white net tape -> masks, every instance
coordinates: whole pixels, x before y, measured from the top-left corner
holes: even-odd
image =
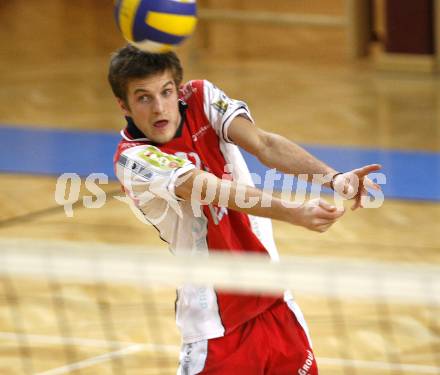
[[[114,284],[157,285],[176,287],[184,283],[207,284],[230,291],[271,293],[291,289],[296,293],[314,294],[324,296],[342,296],[346,298],[383,299],[408,303],[436,303],[440,297],[440,267],[426,264],[392,263],[336,258],[312,258],[285,256],[280,263],[270,262],[266,257],[245,254],[213,253],[208,257],[187,254],[179,256],[175,256],[166,251],[158,251],[146,250],[139,247],[121,247],[91,243],[45,242],[13,240],[8,241],[2,240],[1,245],[3,249],[0,254],[0,274],[50,279],[75,281],[79,283],[96,282],[105,282]]]

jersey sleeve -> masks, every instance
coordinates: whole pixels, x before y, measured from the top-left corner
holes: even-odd
[[[232,143],[228,136],[228,129],[233,119],[238,116],[244,116],[253,122],[253,120],[248,107],[245,102],[229,98],[225,93],[210,82],[205,80],[203,82],[204,110],[205,114],[219,137],[228,143]]]
[[[185,159],[164,152],[152,145],[142,145],[130,148],[122,152],[116,162],[116,175],[126,191],[136,203],[139,206],[148,201],[157,198],[165,200],[169,202],[182,200],[175,193],[175,188],[176,180],[182,175],[195,167],[192,163]]]

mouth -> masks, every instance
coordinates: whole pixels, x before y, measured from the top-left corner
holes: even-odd
[[[169,121],[167,120],[160,120],[155,122],[154,122],[153,126],[158,129],[162,129],[166,127],[168,125]]]

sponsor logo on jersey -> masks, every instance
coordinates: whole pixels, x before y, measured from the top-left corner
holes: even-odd
[[[149,171],[140,164],[133,162],[131,165],[131,169],[133,173],[137,174],[143,177],[147,180],[150,180],[153,175],[153,172]]]
[[[202,135],[210,128],[210,126],[209,124],[200,128],[196,133],[192,135],[192,138],[194,142],[197,142]]]
[[[223,115],[227,110],[228,108],[228,102],[222,98],[213,103],[212,105],[219,113]]]
[[[125,168],[127,170],[131,171],[132,173],[137,175],[147,180],[149,180],[153,177],[154,173],[143,166],[139,163],[127,158],[125,155],[120,155],[118,162],[118,164]]]
[[[151,165],[164,171],[168,171],[179,168],[183,167],[187,161],[176,156],[164,153],[156,147],[152,146],[148,146],[146,149],[141,151],[137,153],[137,156]]]

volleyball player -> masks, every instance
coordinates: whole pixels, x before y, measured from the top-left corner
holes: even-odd
[[[348,191],[358,188],[354,195],[354,208],[361,207],[361,198],[368,186],[377,188],[365,175],[379,169],[379,165],[370,165],[342,174],[321,162],[296,144],[279,135],[262,130],[255,125],[247,105],[243,102],[229,98],[224,92],[206,80],[197,80],[182,84],[182,67],[175,53],[153,54],[144,52],[127,45],[112,56],[109,69],[109,82],[127,121],[114,160],[116,173],[127,194],[131,197],[146,219],[155,225],[161,238],[167,242],[172,252],[203,256],[212,251],[253,252],[265,254],[275,260],[278,256],[272,234],[271,219],[280,220],[318,232],[324,232],[345,213],[320,198],[294,207],[287,202],[258,190],[253,186],[250,174],[238,146],[253,154],[268,167],[290,174],[320,174],[328,177],[326,185],[338,184]],[[179,374],[226,374],[230,375],[285,374],[317,374],[317,365],[312,349],[307,325],[299,308],[289,293],[282,296],[240,295],[192,285],[185,285],[179,288],[176,304],[176,321],[182,335]]]

